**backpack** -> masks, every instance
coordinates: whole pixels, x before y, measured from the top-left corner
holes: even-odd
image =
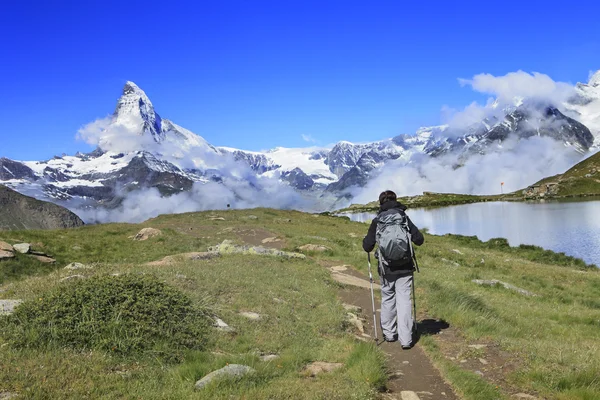
[[[397,277],[406,275],[414,270],[413,253],[410,231],[408,224],[407,216],[403,213],[396,210],[390,210],[379,214],[376,229],[376,241],[378,245],[379,273],[386,277]]]

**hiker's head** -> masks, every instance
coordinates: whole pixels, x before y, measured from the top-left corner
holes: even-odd
[[[379,201],[380,205],[381,205],[389,201],[396,201],[397,199],[396,193],[390,190],[389,190],[382,192],[379,196]]]

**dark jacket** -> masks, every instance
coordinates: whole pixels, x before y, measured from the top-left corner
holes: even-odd
[[[396,201],[388,201],[380,206],[378,216],[383,212],[394,209],[406,216],[412,241],[415,245],[419,246],[424,243],[424,238],[422,234],[406,214],[405,211],[407,207]],[[370,252],[374,249],[376,242],[376,232],[378,217],[375,217],[370,226],[367,234],[363,240],[363,248],[366,252]]]

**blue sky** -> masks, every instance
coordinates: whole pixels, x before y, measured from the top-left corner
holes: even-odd
[[[341,140],[371,141],[415,131],[418,127],[440,123],[442,106],[460,109],[475,101],[484,102],[487,97],[459,84],[457,78],[470,78],[479,73],[502,75],[518,70],[543,72],[559,82],[587,81],[589,71],[600,69],[600,6],[591,1],[570,2],[568,6],[548,1],[327,1],[230,1],[162,2],[142,1],[3,1],[0,16],[1,59],[0,66],[0,156],[18,159],[43,159],[90,148],[74,138],[80,126],[112,113],[125,81],[132,80],[145,90],[160,115],[198,134],[214,145],[256,150],[278,146],[295,147],[310,145],[301,136],[311,137],[321,146]]]

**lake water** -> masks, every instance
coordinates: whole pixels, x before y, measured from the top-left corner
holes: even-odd
[[[600,266],[600,200],[586,201],[556,202],[497,202],[477,203],[433,209],[410,209],[406,212],[418,228],[427,227],[432,234],[440,235],[448,233],[475,236],[484,241],[497,237],[506,238],[513,247],[522,244],[529,244],[580,258],[589,263]],[[370,222],[375,215],[374,213],[359,213],[355,214],[345,214],[355,221]]]

